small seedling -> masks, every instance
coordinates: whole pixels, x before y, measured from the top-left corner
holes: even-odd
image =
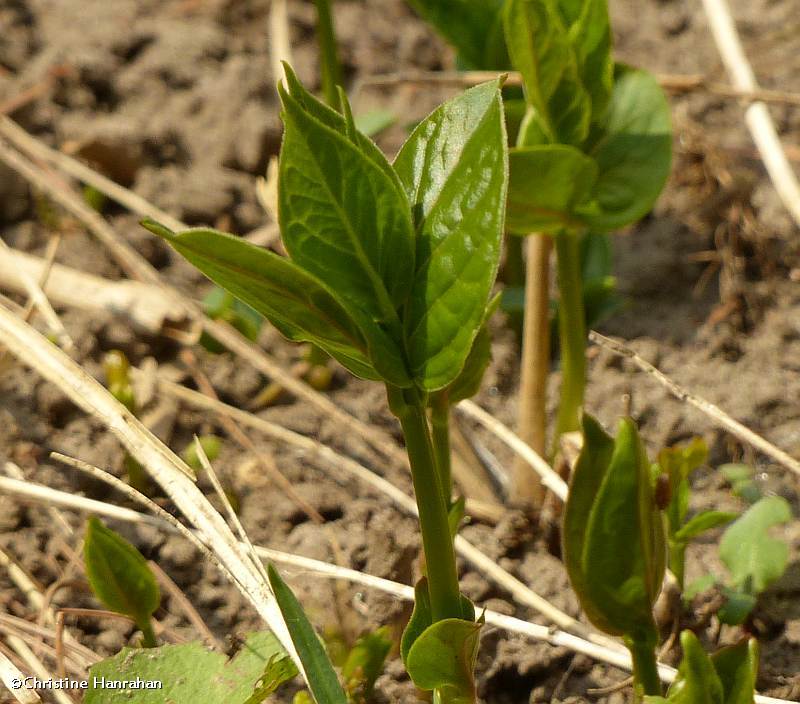
[[[217,231],[198,229],[175,233],[152,221],[144,223],[214,281],[265,316],[289,339],[314,343],[359,377],[384,382],[391,410],[397,417],[404,433],[418,508],[427,577],[417,588],[428,604],[406,633],[406,663],[413,681],[423,689],[434,689],[442,704],[474,698],[472,671],[479,630],[473,610],[459,592],[450,516],[452,490],[442,432],[434,433],[428,412],[438,413],[439,426],[449,405],[475,386],[486,365],[488,346],[483,335],[499,259],[508,180],[506,139],[499,80],[484,83],[443,105],[418,125],[391,165],[374,143],[356,129],[347,99],[340,90],[341,115],[311,96],[286,65],[286,86],[280,86],[285,132],[280,158],[278,198],[280,229],[289,259]],[[433,676],[430,667],[444,648],[458,654],[459,666]],[[322,682],[331,702],[340,697],[329,676],[323,673]]]
[[[737,513],[710,510],[699,513],[687,521],[690,495],[690,474],[706,462],[708,454],[707,447],[701,438],[694,438],[686,445],[663,449],[659,454],[656,469],[668,496],[668,502],[665,502],[669,550],[669,566],[676,578],[682,593],[685,586],[685,555],[689,542],[703,533],[728,523],[736,518]]]
[[[263,321],[263,317],[251,307],[243,303],[222,288],[216,286],[203,298],[203,307],[206,315],[215,320],[223,320],[231,325],[252,342],[257,340]],[[200,340],[201,344],[211,352],[219,354],[225,350],[224,346],[207,333],[203,333]]]
[[[659,696],[645,696],[645,704],[753,704],[759,660],[758,645],[755,639],[746,639],[735,645],[724,648],[709,657],[703,649],[696,636],[690,631],[684,631],[681,635],[683,657],[675,680],[670,687],[666,698]]]
[[[221,439],[215,435],[204,435],[197,438],[204,453],[209,461],[212,462],[218,457],[221,447]],[[187,444],[183,451],[181,452],[181,456],[188,466],[197,472],[203,470],[204,468],[199,456],[196,441],[194,440]]]
[[[157,645],[150,618],[160,603],[160,592],[154,576],[140,552],[120,535],[105,526],[99,519],[92,517],[87,522],[83,553],[87,576],[93,593],[108,609],[131,618],[143,634],[142,645],[148,649]]]
[[[635,686],[644,694],[661,695],[661,686],[656,665],[655,648],[659,637],[652,611],[665,574],[666,541],[661,510],[656,503],[649,462],[634,422],[629,419],[621,420],[616,439],[611,438],[591,416],[583,415],[584,443],[572,476],[562,529],[564,559],[572,585],[588,618],[597,628],[611,635],[623,637],[632,654]]]

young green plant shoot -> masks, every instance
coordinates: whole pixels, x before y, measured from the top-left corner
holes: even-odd
[[[666,563],[666,540],[662,514],[656,503],[650,467],[643,444],[632,419],[621,420],[616,439],[609,436],[592,417],[583,415],[583,447],[574,469],[564,515],[562,533],[564,559],[571,583],[589,620],[599,629],[611,635],[623,637],[632,655],[635,687],[640,695],[661,695],[662,691],[657,669],[655,651],[658,635],[653,608],[664,578]]]
[[[142,632],[142,645],[146,648],[156,647],[156,640],[152,625],[152,615],[160,603],[160,592],[154,576],[140,552],[120,535],[105,526],[99,519],[92,517],[87,522],[83,553],[87,576],[91,588],[96,597],[110,610],[130,618]]]
[[[412,679],[421,689],[434,690],[441,704],[475,701],[472,673],[479,631],[471,604],[460,595],[450,523],[451,485],[443,428],[434,433],[428,412],[433,409],[434,427],[443,425],[448,405],[472,390],[488,359],[488,344],[482,332],[490,307],[490,296],[498,268],[508,182],[507,149],[499,80],[482,84],[438,108],[417,126],[391,165],[374,143],[357,130],[346,97],[340,92],[341,114],[312,97],[286,65],[286,85],[280,86],[285,132],[280,156],[278,205],[281,234],[289,259],[224,233],[202,228],[174,233],[152,221],[144,223],[216,283],[266,317],[289,339],[314,343],[356,375],[385,384],[391,410],[399,419],[406,442],[417,503],[427,575],[417,586],[418,607],[404,639],[404,658]],[[453,665],[446,671],[433,667],[447,652]]]

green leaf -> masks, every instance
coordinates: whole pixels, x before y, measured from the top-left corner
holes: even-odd
[[[724,690],[724,704],[753,704],[755,688],[759,665],[759,652],[758,643],[755,638],[749,638],[741,641],[735,645],[726,647],[713,654],[711,658]]]
[[[762,493],[758,485],[754,479],[754,469],[748,465],[731,463],[722,465],[718,468],[725,478],[731,485],[734,495],[738,496],[750,504],[754,504],[762,497]]]
[[[151,630],[150,619],[160,602],[160,592],[154,576],[140,552],[120,535],[108,528],[97,517],[89,517],[87,524],[83,553],[87,576],[93,592],[107,608],[130,618],[146,633]]]
[[[713,587],[717,581],[715,574],[705,574],[693,580],[684,590],[683,596],[685,600],[689,600]]]
[[[501,297],[499,293],[492,300],[487,308],[483,323],[476,336],[464,366],[458,376],[448,386],[429,397],[429,407],[435,406],[435,397],[441,394],[445,396],[449,405],[454,405],[462,400],[470,398],[478,392],[485,372],[491,360],[491,335],[488,328],[488,320],[500,303]]]
[[[361,144],[349,139],[346,120],[344,134],[318,119],[318,110],[312,110],[280,86],[285,130],[279,166],[279,219],[285,248],[294,262],[326,284],[353,309],[359,310],[388,332],[391,338],[399,343],[402,336],[397,310],[406,300],[410,291],[414,269],[414,234],[407,200],[397,180],[390,177],[386,165],[379,165],[374,151],[368,155]]]
[[[757,604],[757,597],[754,595],[745,591],[723,586],[722,593],[726,600],[717,613],[717,617],[721,623],[734,626],[743,624]]]
[[[466,507],[464,496],[460,496],[449,508],[448,513],[448,521],[451,537],[455,538],[462,521],[464,519]]]
[[[791,508],[784,498],[777,496],[770,496],[762,499],[750,508],[727,529],[720,542],[719,555],[731,573],[733,586],[753,594],[758,594],[783,574],[788,563],[789,549],[787,543],[769,536],[769,528],[788,522],[792,518]]]
[[[202,299],[203,307],[207,315],[213,319],[222,319],[231,324],[251,341],[256,341],[264,318],[250,306],[243,303],[222,288],[216,286]]]
[[[198,704],[222,702],[229,704],[256,704],[264,699],[253,699],[260,687],[268,694],[279,685],[297,675],[297,669],[274,635],[268,632],[247,634],[244,646],[231,661],[222,653],[211,651],[199,643],[163,646],[146,650],[125,648],[115,656],[99,662],[90,668],[89,686],[84,699],[85,704]],[[110,680],[148,681],[161,683],[161,689],[106,688],[98,686],[101,677]]]
[[[656,79],[645,71],[617,65],[614,87],[607,114],[602,126],[586,148],[587,154],[597,162],[598,176],[594,191],[594,204],[583,213],[588,226],[601,231],[610,231],[635,222],[651,210],[666,181],[670,171],[672,138],[669,105]]]
[[[290,589],[283,580],[273,565],[267,564],[269,582],[301,662],[306,673],[309,686],[317,704],[346,704],[346,697],[321,642],[307,618],[300,604]]]
[[[215,435],[203,435],[198,438],[201,446],[209,461],[213,462],[218,457],[221,446],[221,439]],[[201,471],[203,467],[198,455],[196,443],[193,439],[184,449],[181,453],[181,457],[191,468],[197,472]]]
[[[342,673],[349,696],[351,702],[366,702],[371,696],[376,679],[380,675],[393,644],[390,627],[384,626],[362,636],[355,643],[349,653],[342,669]]]
[[[694,436],[689,443],[669,448],[662,449],[658,456],[658,465],[661,472],[669,478],[670,500],[666,513],[668,518],[670,534],[674,536],[682,527],[688,511],[690,488],[688,479],[691,473],[707,461],[708,449],[702,438]]]
[[[410,677],[417,687],[424,690],[440,690],[442,699],[453,704],[472,704],[475,700],[475,686],[473,675],[482,624],[458,619],[446,619],[437,622],[429,627],[416,639],[407,656],[406,665]]]
[[[699,513],[691,519],[675,534],[674,539],[683,542],[688,542],[702,533],[726,524],[734,520],[738,514],[731,512],[727,512],[711,510]]]
[[[591,103],[592,122],[602,123],[609,100],[613,90],[614,76],[614,62],[612,56],[612,38],[608,12],[607,0],[560,0],[559,4],[567,27],[569,39],[576,56],[581,83],[588,91]]]
[[[152,221],[144,221],[144,226],[165,239],[183,256],[213,281],[262,314],[289,340],[313,342],[358,376],[369,379],[392,378],[397,385],[408,385],[407,374],[398,349],[378,326],[360,318],[358,325],[353,317],[322,282],[296,265],[290,260],[231,235],[213,230],[199,228],[175,233]],[[373,367],[372,358],[378,360],[380,371]]]
[[[582,225],[582,216],[576,212],[577,207],[590,197],[597,175],[597,167],[593,160],[585,156],[576,148],[566,145],[544,145],[542,146],[512,148],[509,153],[510,180],[509,185],[506,228],[514,234],[525,235],[535,232],[554,232],[567,227],[578,227]]]
[[[499,261],[508,177],[507,150],[499,81],[492,81],[472,89],[439,107],[416,128],[397,156],[394,165],[413,209],[416,232],[416,265],[413,284],[406,311],[406,345],[413,378],[425,390],[436,390],[452,382],[462,369],[483,320]]]
[[[590,416],[584,414],[584,444],[574,471],[565,512],[563,534],[565,561],[572,584],[589,619],[599,628],[612,635],[625,635],[637,642],[651,638],[655,632],[652,610],[663,580],[666,555],[662,517],[655,505],[650,478],[649,465],[642,442],[632,420],[624,418],[620,423],[616,440],[612,440]]]
[[[409,652],[413,644],[417,639],[433,622],[427,578],[423,577],[415,584],[415,597],[413,610],[409,621],[401,637],[401,657],[406,666]]]
[[[466,68],[490,70],[500,70],[509,68],[507,52],[502,40],[500,17],[503,0],[409,0],[409,4],[427,21],[435,27],[444,38],[458,50],[461,59]]]
[[[518,143],[523,146],[552,143],[580,146],[588,136],[591,113],[590,97],[580,80],[577,59],[555,0],[507,0],[504,16],[506,42],[513,66],[522,74],[529,109],[520,132]]]
[[[398,122],[396,114],[390,111],[386,110],[375,109],[355,116],[355,124],[359,132],[367,136],[371,136],[379,134]]]
[[[724,698],[723,686],[711,660],[703,649],[696,636],[690,630],[686,630],[681,633],[681,643],[683,651],[683,656],[676,679],[669,689],[667,700],[674,704],[728,704]]]

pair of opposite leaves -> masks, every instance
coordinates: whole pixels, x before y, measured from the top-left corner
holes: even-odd
[[[210,278],[269,319],[287,338],[316,343],[359,377],[382,380],[399,388],[415,386],[428,392],[444,388],[459,376],[483,323],[499,260],[508,177],[506,138],[499,80],[484,83],[441,106],[417,127],[391,165],[371,140],[357,131],[344,96],[341,115],[313,98],[286,66],[287,88],[280,86],[285,132],[280,161],[279,190],[280,227],[289,259],[207,228],[175,233],[151,221],[145,223]]]

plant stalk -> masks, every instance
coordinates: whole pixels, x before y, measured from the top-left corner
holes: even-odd
[[[670,540],[669,543],[669,567],[674,575],[679,586],[680,591],[682,594],[684,590],[685,574],[685,560],[686,544]]]
[[[559,305],[559,335],[562,373],[561,395],[556,427],[556,433],[553,439],[553,454],[557,451],[559,439],[562,434],[580,429],[580,411],[583,404],[586,381],[586,360],[585,353],[586,337],[579,242],[577,233],[573,231],[562,231],[555,236],[560,304]]]
[[[315,0],[318,17],[317,34],[320,52],[320,65],[322,89],[328,105],[338,110],[339,106],[339,96],[337,90],[337,86],[342,84],[342,71],[338,56],[337,44],[331,8],[331,0]]]
[[[662,687],[658,671],[655,650],[655,644],[651,639],[637,640],[626,638],[625,642],[631,653],[633,665],[634,686],[639,695],[662,695]]]
[[[450,439],[450,408],[446,398],[441,398],[431,408],[431,420],[432,440],[438,473],[446,504],[449,510],[452,499],[453,488],[452,483],[452,457]]]
[[[539,454],[544,455],[546,451],[546,387],[550,364],[550,338],[549,263],[552,246],[551,236],[541,233],[531,233],[526,239],[527,256],[525,280],[525,296],[519,402],[518,435]],[[513,467],[512,482],[512,495],[515,501],[527,508],[534,509],[541,506],[545,492],[542,483],[531,471],[528,464],[517,458]]]
[[[142,632],[142,647],[147,648],[153,648],[157,647],[157,642],[153,628],[151,619],[147,619],[140,624],[137,624]]]
[[[403,390],[387,387],[391,409],[401,423],[411,468],[413,485],[419,514],[419,521],[427,570],[433,622],[449,618],[462,618],[461,603],[453,541],[450,536],[447,505],[438,469],[429,425],[424,404],[420,398],[405,399]]]

